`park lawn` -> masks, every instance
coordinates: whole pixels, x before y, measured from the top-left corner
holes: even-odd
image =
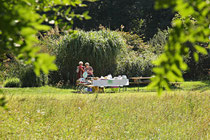
[[[3,89],[5,95],[8,101],[7,105],[8,109],[7,111],[0,107],[0,138],[5,139],[209,139],[209,120],[210,116],[209,111],[210,91],[209,82],[184,82],[180,88],[169,92],[164,92],[160,97],[154,92],[147,91],[143,88],[144,91],[137,92],[130,88],[125,92],[117,93],[95,94],[76,94],[73,89],[62,89],[50,87],[32,88],[19,88]]]

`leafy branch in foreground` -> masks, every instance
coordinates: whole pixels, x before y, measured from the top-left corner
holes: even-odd
[[[158,92],[160,95],[164,87],[170,91],[169,82],[184,81],[181,70],[187,70],[188,66],[183,60],[183,56],[189,53],[190,47],[185,44],[189,41],[192,45],[194,50],[194,58],[197,62],[199,58],[199,53],[204,54],[208,54],[206,49],[199,44],[208,42],[208,37],[210,34],[209,26],[210,22],[210,4],[209,0],[177,0],[173,1],[169,0],[156,0],[156,8],[165,8],[172,7],[174,11],[178,13],[180,17],[177,18],[173,21],[168,42],[165,47],[165,52],[153,63],[157,66],[153,70],[156,76],[152,79],[152,83],[148,87],[157,87]]]
[[[33,46],[38,40],[35,35],[40,31],[45,31],[50,29],[50,26],[44,25],[42,23],[47,21],[51,24],[57,24],[64,23],[63,20],[57,19],[58,15],[50,15],[45,14],[54,11],[54,13],[59,13],[60,17],[64,17],[69,20],[70,26],[74,22],[71,22],[74,17],[82,19],[89,19],[88,12],[84,12],[83,14],[76,14],[73,12],[71,12],[71,7],[82,6],[86,6],[83,4],[83,0],[40,0],[0,0],[0,20],[1,18],[0,27],[0,48],[1,46],[0,53],[0,65],[6,58],[6,54],[13,54],[14,56],[18,56],[19,59],[23,59],[27,63],[32,63],[35,67],[35,73],[39,76],[41,71],[47,74],[51,70],[58,70],[54,63],[55,57],[48,54],[40,54],[38,47]],[[60,10],[62,6],[67,8]],[[85,0],[88,1],[94,1],[92,0]],[[62,24],[63,26],[68,24]]]

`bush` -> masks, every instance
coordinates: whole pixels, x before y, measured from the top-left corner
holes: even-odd
[[[151,52],[152,52],[159,55],[163,53],[165,44],[167,43],[168,38],[169,34],[168,30],[161,30],[159,28],[157,34],[154,35],[153,38],[152,38],[148,41],[149,47],[150,45]]]
[[[11,78],[7,79],[3,84],[3,87],[20,87],[21,85],[20,79],[18,78]]]
[[[127,52],[127,55],[126,53],[122,55],[118,58],[117,69],[115,73],[115,75],[127,75],[128,77],[145,76],[151,76],[153,74],[152,69],[155,66],[152,63],[153,60],[157,59],[158,55],[155,54],[149,51],[146,51],[139,54],[139,53],[132,51],[131,52]]]
[[[118,54],[117,64],[117,68],[115,72],[115,75],[122,75],[126,74],[128,77],[143,76],[150,76],[153,74],[152,69],[154,66],[152,63],[153,60],[158,59],[156,58],[160,55],[159,54],[155,54],[152,47],[143,42],[142,38],[135,34],[131,34],[127,32],[120,32],[120,33],[126,41],[127,47],[127,48],[124,52],[119,55]]]
[[[136,34],[132,34],[128,32],[119,32],[119,33],[126,41],[126,43],[128,50],[133,51],[131,50],[140,52],[144,51],[144,50],[149,48],[148,44],[147,46],[146,44],[141,37],[140,37]]]
[[[23,87],[37,87],[46,85],[48,81],[48,79],[47,75],[41,74],[40,77],[37,77],[34,72],[33,70],[33,66],[31,65],[27,65],[21,62],[21,61],[16,60],[7,64],[7,67],[4,68],[5,72],[3,78],[4,76],[4,79],[16,77],[20,79],[21,85]]]
[[[46,75],[42,73],[38,78],[34,72],[34,67],[31,65],[27,65],[23,68],[25,69],[22,69],[20,75],[19,75],[22,85],[22,87],[38,87],[42,86],[47,85],[48,81],[48,79],[47,75]]]

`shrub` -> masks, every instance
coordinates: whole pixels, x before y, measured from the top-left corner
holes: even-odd
[[[117,64],[117,68],[115,72],[115,75],[122,75],[126,74],[128,77],[143,76],[151,76],[153,72],[152,71],[153,66],[152,61],[156,59],[160,55],[153,52],[153,48],[145,43],[142,38],[135,34],[131,34],[127,32],[120,32],[120,33],[126,41],[127,47],[127,48],[124,52],[119,55],[118,54]]]
[[[132,34],[128,32],[119,32],[119,33],[126,41],[127,48],[131,51],[131,50],[140,52],[144,51],[144,50],[149,48],[148,44],[147,46],[146,44],[141,37],[140,37],[136,34]]]
[[[165,44],[167,43],[168,38],[169,34],[168,30],[161,30],[159,28],[157,34],[154,35],[153,38],[151,38],[148,42],[148,43],[150,47],[150,51],[154,53],[159,55],[163,53]]]
[[[158,55],[155,54],[149,51],[144,51],[146,52],[139,53],[132,51],[130,52],[128,52],[120,56],[119,56],[117,65],[117,69],[115,73],[115,75],[124,75],[124,74],[128,76],[128,77],[143,76],[151,76],[153,74],[152,69],[155,66],[152,63],[153,60],[157,59]]]
[[[20,87],[21,85],[20,79],[18,78],[11,78],[7,79],[3,84],[3,87]]]
[[[34,72],[34,69],[32,65],[27,65],[23,68],[25,69],[22,69],[20,75],[19,75],[22,85],[22,87],[38,87],[46,85],[48,81],[48,79],[47,75],[46,75],[42,73],[38,78]]]
[[[16,77],[20,79],[21,85],[23,87],[37,87],[42,86],[47,84],[48,80],[48,79],[47,75],[41,74],[40,77],[37,77],[34,72],[33,70],[33,66],[31,65],[27,65],[21,62],[21,61],[16,60],[7,64],[9,65],[3,69],[5,70],[4,76],[5,80],[7,78],[11,78]]]

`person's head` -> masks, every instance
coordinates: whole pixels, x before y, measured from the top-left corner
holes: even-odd
[[[80,60],[79,65],[83,65],[83,62],[81,61]]]
[[[87,67],[90,65],[87,61],[85,64],[86,68]]]

